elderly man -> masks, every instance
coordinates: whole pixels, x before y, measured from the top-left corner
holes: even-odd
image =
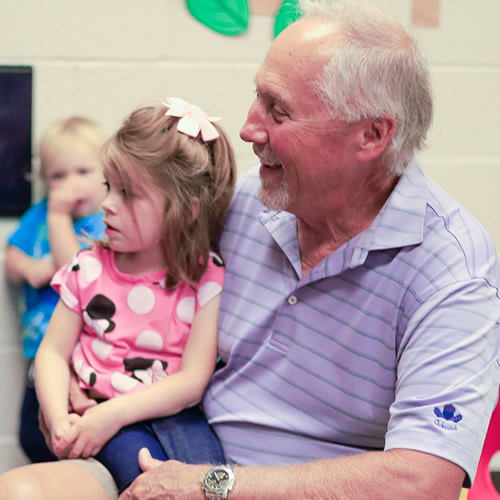
[[[223,446],[228,462],[234,464],[235,482],[227,498],[357,498],[458,498],[462,484],[473,480],[490,414],[498,395],[499,273],[494,247],[483,228],[460,206],[426,177],[414,155],[422,146],[431,120],[432,104],[428,70],[413,41],[399,25],[372,7],[344,7],[334,2],[303,2],[306,15],[276,38],[256,76],[257,95],[240,134],[260,158],[260,167],[241,179],[221,244],[227,268],[220,320],[219,349],[226,366],[216,373],[204,399],[205,411]],[[196,488],[207,467],[161,464],[142,456],[144,469],[154,468],[139,478],[123,498],[148,498],[156,483],[171,492],[173,482],[187,498],[203,498]]]
[[[499,269],[491,239],[475,219],[425,176],[414,154],[422,147],[433,113],[428,71],[416,46],[401,26],[373,7],[329,1],[302,2],[303,18],[286,29],[273,43],[256,76],[257,94],[240,135],[252,144],[261,165],[242,178],[227,219],[221,247],[227,268],[219,322],[219,350],[225,366],[216,372],[204,398],[204,410],[222,445],[229,466],[187,465],[177,461],[157,462],[143,449],[139,456],[144,473],[119,498],[126,499],[181,498],[277,499],[282,498],[312,499],[433,498],[457,500],[461,486],[473,480],[488,422],[498,394]],[[66,465],[66,476],[94,498],[107,498],[87,473],[76,478],[74,465]],[[44,467],[42,487],[45,491],[54,474]]]

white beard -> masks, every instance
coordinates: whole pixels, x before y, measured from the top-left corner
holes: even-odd
[[[290,199],[286,177],[284,176],[280,184],[277,189],[273,190],[268,186],[266,186],[266,181],[261,179],[262,183],[259,192],[259,198],[262,204],[268,208],[272,210],[285,210],[289,205]]]

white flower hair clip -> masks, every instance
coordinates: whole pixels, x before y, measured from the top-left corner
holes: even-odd
[[[177,128],[178,131],[192,137],[197,138],[201,131],[201,137],[204,142],[208,142],[216,139],[220,136],[216,129],[211,123],[220,120],[220,117],[210,117],[200,108],[185,101],[179,98],[169,97],[164,104],[169,108],[165,115],[170,116],[179,117]]]

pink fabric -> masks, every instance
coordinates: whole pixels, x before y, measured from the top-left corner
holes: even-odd
[[[80,378],[81,386],[86,389],[93,388],[107,398],[138,390],[179,370],[181,359],[195,313],[222,290],[224,268],[219,258],[212,254],[206,273],[194,288],[186,284],[179,284],[173,292],[167,292],[164,285],[165,271],[158,272],[136,277],[121,273],[115,266],[113,251],[100,248],[81,251],[65,266],[56,273],[51,284],[68,307],[83,316],[84,326],[72,357],[74,367]]]

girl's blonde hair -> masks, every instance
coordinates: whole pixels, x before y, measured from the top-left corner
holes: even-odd
[[[52,157],[54,153],[64,147],[69,143],[76,140],[84,142],[95,149],[97,153],[109,136],[105,129],[96,121],[80,116],[73,116],[53,122],[41,137],[39,145],[40,167],[40,177],[46,181],[46,166]]]
[[[137,109],[124,122],[120,129],[105,143],[102,152],[105,175],[117,176],[126,191],[133,191],[134,186],[142,187],[143,181],[149,177],[155,185],[161,189],[165,195],[166,205],[159,244],[163,252],[168,269],[166,283],[168,289],[174,288],[179,281],[193,284],[200,280],[207,267],[210,250],[218,252],[218,242],[223,226],[225,214],[233,195],[236,176],[236,165],[233,151],[228,139],[222,129],[214,124],[220,136],[215,140],[205,143],[199,138],[190,137],[177,130],[178,117],[166,116],[167,107],[153,107],[149,106]],[[199,199],[199,214],[193,219],[193,196]]]

